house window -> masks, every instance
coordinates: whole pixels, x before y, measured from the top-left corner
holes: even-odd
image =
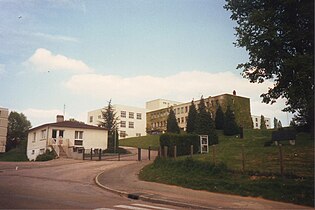
[[[121,111],[121,116],[122,118],[126,118],[126,111]]]
[[[126,121],[121,121],[120,123],[120,127],[124,127],[125,129],[126,125]]]
[[[181,117],[181,123],[184,123],[184,117]]]
[[[129,112],[129,118],[132,119],[134,118],[134,112]]]
[[[255,118],[255,121],[258,122],[258,118]]]
[[[256,123],[256,127],[258,127],[258,123]]]
[[[186,105],[185,109],[185,113],[189,112],[188,111],[188,107]]]
[[[41,139],[45,139],[46,137],[46,129],[42,130],[41,131]]]
[[[177,122],[180,123],[180,118],[177,118]]]
[[[134,122],[129,122],[129,128],[134,128]]]
[[[136,136],[139,137],[141,136],[141,133],[136,133]]]
[[[75,139],[78,140],[83,140],[83,131],[75,131]]]
[[[52,138],[63,137],[64,135],[64,131],[62,130],[57,130],[53,129],[52,132]]]
[[[137,113],[137,119],[140,119],[141,121],[142,117],[141,113]]]
[[[83,144],[83,140],[75,140],[74,143],[76,146],[82,146]]]
[[[33,135],[33,141],[31,142],[35,142],[36,140],[36,132],[34,132]]]
[[[181,107],[181,113],[184,113],[184,107]]]
[[[124,137],[122,138],[126,137],[126,131],[120,131],[120,137]]]
[[[89,121],[89,122],[93,122],[93,116],[90,116]]]

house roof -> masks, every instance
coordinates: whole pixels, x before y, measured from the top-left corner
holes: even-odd
[[[105,128],[101,127],[94,126],[85,124],[86,123],[75,121],[63,121],[61,122],[49,123],[38,126],[30,129],[29,132],[34,130],[49,126],[54,127],[62,127],[71,128],[88,129],[102,130],[106,130]]]

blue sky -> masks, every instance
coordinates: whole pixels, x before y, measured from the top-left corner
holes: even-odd
[[[235,89],[240,96],[251,97],[252,115],[264,115],[271,118],[276,117],[285,125],[288,120],[287,114],[280,112],[284,105],[283,99],[271,106],[260,103],[259,95],[267,90],[273,84],[269,82],[260,85],[251,84],[240,76],[240,70],[236,70],[236,64],[247,61],[248,55],[245,50],[234,47],[235,36],[233,27],[235,23],[231,21],[229,12],[223,9],[224,0],[160,0],[156,1],[146,0],[119,0],[115,1],[97,0],[85,1],[73,0],[32,0],[26,1],[0,0],[0,86],[1,90],[0,106],[25,113],[34,126],[42,123],[54,121],[56,114],[61,114],[66,103],[66,118],[72,117],[86,122],[87,111],[103,107],[112,99],[113,103],[144,107],[146,101],[161,98],[186,102],[193,98],[199,99],[201,95],[205,97],[231,92]]]

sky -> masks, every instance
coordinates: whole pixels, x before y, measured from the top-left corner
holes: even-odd
[[[223,0],[107,0],[30,0],[26,1],[12,0],[0,0],[0,106],[10,110],[24,113],[34,126],[55,121],[56,115],[65,113],[65,119],[73,118],[86,122],[88,111],[105,107],[111,99],[113,104],[120,104],[145,108],[146,101],[160,98],[182,102],[186,102],[203,97],[214,96],[235,91],[238,95],[250,98],[252,115],[263,115],[272,119],[275,117],[281,121],[283,125],[288,125],[292,116],[281,111],[285,106],[285,99],[280,99],[273,105],[261,103],[260,95],[273,86],[272,80],[259,84],[254,84],[243,78],[240,69],[236,69],[237,65],[248,60],[248,52],[244,49],[233,46],[236,40],[234,28],[237,24],[230,19],[230,12],[225,10]]]

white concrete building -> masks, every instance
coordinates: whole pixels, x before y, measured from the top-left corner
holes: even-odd
[[[39,154],[43,154],[47,149],[55,151],[59,157],[62,153],[67,157],[78,159],[77,158],[81,156],[77,153],[82,151],[83,148],[88,149],[100,149],[104,150],[107,149],[108,133],[106,129],[86,124],[81,122],[73,121],[64,121],[63,115],[57,115],[57,122],[45,124],[34,128],[30,129],[28,133],[27,152],[27,156],[29,160],[36,160],[36,158]]]
[[[253,123],[253,128],[256,129],[260,129],[261,123],[261,116],[251,115]],[[271,129],[271,123],[270,118],[264,116],[266,127],[267,129]]]
[[[179,104],[183,104],[180,102],[179,102],[163,99],[157,99],[155,100],[154,100],[146,102],[146,109],[149,111],[160,110],[158,109],[168,108],[172,106],[175,106]]]
[[[122,105],[113,105],[114,112],[116,113],[116,117],[118,117],[118,128],[119,136],[122,140],[122,138],[130,137],[145,136],[146,134],[146,109],[142,108],[135,107]],[[103,109],[99,109],[88,112],[88,115],[87,124],[92,125],[98,126],[101,121],[103,121],[102,116],[102,110],[105,110]]]
[[[1,153],[5,152],[6,146],[7,129],[8,125],[8,117],[9,113],[8,109],[0,107],[0,153]]]

